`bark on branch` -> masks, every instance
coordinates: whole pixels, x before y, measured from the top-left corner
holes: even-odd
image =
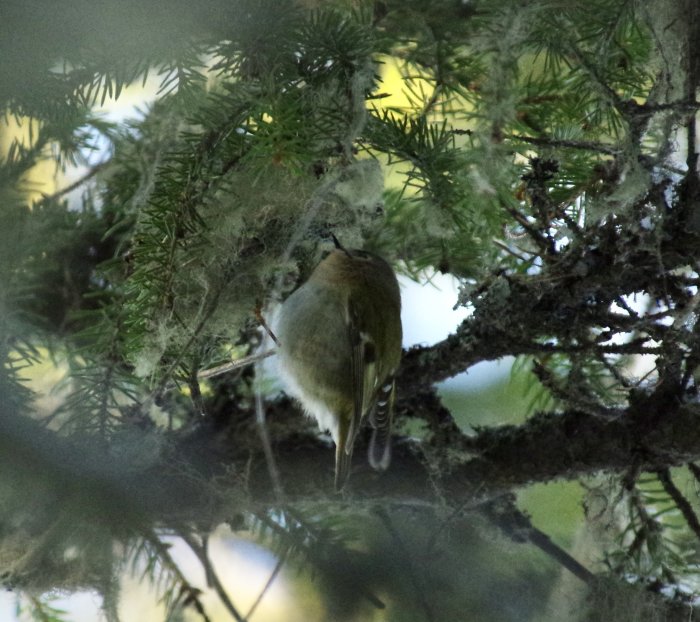
[[[337,501],[370,502],[381,500],[385,503],[470,505],[531,482],[584,477],[602,471],[621,474],[632,468],[650,472],[700,459],[700,404],[680,404],[652,395],[625,409],[609,410],[605,417],[577,411],[541,414],[522,425],[485,429],[463,444],[472,448],[473,455],[464,454],[447,464],[440,449],[406,439],[396,444],[391,468],[380,476],[366,466],[359,447],[348,491]],[[185,520],[213,520],[237,511],[278,504],[262,451],[205,430],[183,438],[175,437],[162,444],[160,453],[141,469],[133,461],[103,448],[63,438],[35,422],[2,409],[0,420],[0,464],[5,474],[14,471],[32,475],[73,502],[76,495],[90,506],[93,515],[109,524],[117,507],[126,522],[127,516],[148,516],[167,526]],[[332,451],[329,444],[309,433],[284,437],[273,444],[286,502],[325,502],[333,498]]]

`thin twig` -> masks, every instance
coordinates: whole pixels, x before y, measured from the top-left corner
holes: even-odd
[[[284,495],[279,472],[272,449],[266,422],[265,409],[263,403],[261,391],[256,387],[255,396],[256,424],[260,438],[275,496],[280,505],[284,505]]]
[[[605,94],[610,103],[613,105],[622,113],[625,107],[623,101],[617,93],[603,78],[600,74],[597,67],[587,59],[577,45],[573,41],[569,41],[569,52],[581,66],[598,84],[598,85]]]
[[[578,578],[590,585],[595,579],[595,575],[586,568],[566,551],[557,545],[542,531],[531,525],[528,534],[529,541],[568,570]]]
[[[201,389],[196,373],[191,373],[188,379],[188,385],[190,392],[190,398],[195,408],[196,414],[201,417],[205,416],[204,402],[202,398]]]
[[[657,476],[664,489],[673,500],[676,506],[680,511],[689,527],[700,541],[700,522],[691,505],[685,497],[673,482],[671,478],[669,469],[657,470]]]
[[[172,359],[166,369],[163,373],[161,379],[142,404],[142,409],[146,410],[151,404],[155,402],[167,391],[178,385],[170,380],[176,369],[180,364],[186,352],[188,352],[206,326],[209,319],[216,309],[223,287],[219,287],[215,292],[211,300],[207,301],[205,296],[198,311],[199,318],[190,335],[187,341],[176,355]],[[180,319],[179,321],[185,328],[184,324]]]
[[[493,237],[492,242],[504,251],[512,256],[522,263],[528,263],[530,260],[524,257],[516,252],[512,249],[503,241]]]
[[[106,161],[97,164],[90,168],[88,172],[76,181],[61,189],[49,195],[43,195],[37,204],[42,204],[50,202],[60,198],[71,192],[87,182],[99,173],[110,161]]]
[[[211,582],[211,586],[216,592],[222,602],[234,619],[238,622],[246,622],[246,619],[242,617],[230,599],[219,579],[214,568],[209,559],[205,549],[200,545],[188,534],[183,531],[178,534],[199,559],[205,571],[206,575]]]
[[[209,537],[207,533],[205,533],[201,536],[202,540],[202,548],[203,552],[207,559],[209,559]],[[212,588],[213,584],[213,579],[211,575],[212,566],[213,565],[209,564],[204,568],[205,572],[205,579],[208,587]]]
[[[196,377],[199,379],[205,379],[212,378],[255,363],[273,355],[276,353],[276,349],[272,349],[259,353],[254,354],[205,370],[198,372]]]
[[[255,316],[258,321],[265,331],[276,345],[279,346],[280,344],[278,339],[275,334],[270,327],[264,317],[262,313],[262,309],[260,304],[257,304],[255,310]]]
[[[503,496],[484,510],[484,514],[516,542],[528,541],[534,545],[577,577],[589,585],[595,580],[595,575],[563,549],[554,543],[547,535],[532,524],[528,516],[521,512],[507,496]]]
[[[250,620],[263,598],[270,588],[275,579],[279,573],[285,561],[286,553],[279,557],[277,562],[265,585],[248,611],[245,617],[246,620]]]
[[[545,259],[555,254],[555,249],[553,241],[550,237],[544,235],[528,220],[526,216],[513,207],[506,206],[506,209],[533,240],[541,250],[540,256]]]
[[[654,520],[650,517],[644,504],[640,497],[639,489],[634,485],[630,491],[630,501],[631,505],[641,522],[639,528],[634,530],[635,535],[626,552],[626,558],[631,559],[635,558],[649,538],[649,534],[653,532],[655,525]],[[623,566],[622,563],[618,566],[617,570],[621,570]],[[637,522],[633,520],[632,526]]]
[[[508,138],[539,146],[557,148],[568,148],[582,150],[593,151],[609,155],[616,155],[620,154],[622,150],[599,143],[590,141],[580,141],[561,139],[557,139],[546,137],[534,137],[518,134],[511,134]]]
[[[177,578],[180,585],[180,595],[187,594],[182,605],[192,604],[196,610],[205,622],[211,622],[199,598],[199,590],[191,586],[189,582],[185,577],[180,568],[175,562],[169,552],[167,545],[163,543],[155,532],[151,531],[143,535],[144,539],[155,549],[163,565],[167,567]]]
[[[687,466],[691,473],[695,478],[698,483],[700,483],[700,467],[694,463],[693,464],[692,462],[687,464]]]
[[[248,366],[275,354],[276,350],[272,349],[264,352],[247,356],[206,370],[199,371],[196,375],[197,380],[208,379],[222,375],[234,370]],[[142,410],[146,410],[151,401],[155,399],[156,394],[158,394],[170,391],[178,387],[178,383],[171,381],[163,387],[152,392],[150,397],[142,405]]]

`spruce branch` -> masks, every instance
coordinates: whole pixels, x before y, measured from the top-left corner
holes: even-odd
[[[286,561],[285,556],[280,556],[278,559],[265,584],[254,601],[251,605],[246,614],[244,620],[250,620],[274,582]]]
[[[643,471],[655,471],[700,459],[700,435],[696,421],[700,413],[696,405],[676,404],[669,413],[669,403],[651,396],[626,409],[608,409],[605,416],[577,411],[540,414],[521,425],[480,430],[467,444],[473,457],[466,457],[438,476],[427,466],[417,443],[406,439],[395,443],[394,466],[379,478],[365,466],[354,470],[348,498],[355,502],[381,500],[388,503],[437,502],[436,494],[457,504],[536,481],[584,477],[603,470],[623,473],[635,461]],[[210,434],[204,428],[181,438],[175,437],[180,466],[174,470],[167,452],[145,470],[134,470],[132,462],[103,464],[103,450],[76,447],[74,443],[3,409],[1,426],[4,461],[14,469],[28,469],[63,482],[92,480],[95,488],[91,504],[111,508],[115,498],[127,514],[137,517],[144,512],[167,522],[207,507],[214,511],[225,502],[210,488],[201,486],[201,475],[208,477],[224,468],[247,477],[227,488],[230,498],[249,498],[250,507],[277,504],[263,452],[251,454]],[[311,435],[297,435],[277,440],[275,456],[287,502],[324,500],[332,488],[331,456],[327,445]],[[543,444],[550,449],[546,453],[538,450]],[[318,468],[328,463],[328,470]]]
[[[482,507],[481,511],[489,520],[495,524],[514,541],[520,543],[528,541],[538,548],[575,576],[591,586],[596,576],[562,548],[554,543],[546,534],[532,524],[529,517],[517,508],[511,495],[505,495]]]
[[[697,516],[690,503],[674,483],[671,477],[669,469],[664,469],[657,472],[657,476],[664,489],[671,498],[680,511],[689,527],[699,540],[700,538],[700,521]]]
[[[629,234],[621,229],[613,233],[612,224],[586,233],[587,238],[556,252],[552,265],[539,274],[531,276],[500,274],[489,279],[479,289],[470,291],[475,313],[464,321],[451,336],[434,346],[411,348],[403,358],[399,381],[402,394],[409,394],[419,387],[443,380],[464,370],[477,361],[497,359],[508,354],[533,354],[566,350],[564,343],[573,341],[579,348],[612,352],[617,347],[620,353],[640,347],[640,343],[622,346],[599,346],[590,342],[587,332],[591,326],[612,327],[626,332],[636,330],[646,331],[655,339],[663,339],[669,330],[659,320],[669,314],[665,311],[639,318],[610,313],[610,305],[621,296],[640,291],[668,291],[676,282],[681,286],[674,272],[685,267],[689,258],[686,249],[697,243],[696,234],[686,229],[682,220],[668,222],[670,237],[659,246],[656,232],[640,232],[633,247],[625,246]],[[587,319],[580,335],[576,335],[576,324],[570,320],[584,315]],[[620,265],[618,249],[627,248],[624,265]],[[542,248],[551,248],[542,237]]]
[[[548,137],[541,137],[528,136],[521,134],[511,134],[508,138],[526,143],[553,149],[559,149],[563,148],[590,151],[616,156],[622,153],[622,149],[600,143],[589,141],[583,141],[559,139]]]
[[[38,203],[40,204],[49,204],[61,198],[79,188],[85,184],[96,176],[109,165],[110,161],[104,161],[90,167],[88,171],[78,179],[61,189],[49,195],[44,195]]]
[[[339,4],[307,11],[307,3],[237,1],[214,3],[157,26],[166,43],[100,45],[99,38],[128,30],[121,23],[98,29],[94,49],[51,38],[28,57],[37,62],[27,81],[2,73],[5,108],[43,122],[29,144],[14,142],[0,168],[1,195],[20,207],[23,176],[57,144],[54,161],[63,165],[88,145],[86,105],[119,96],[128,83],[160,68],[166,73],[157,104],[115,142],[115,156],[66,188],[44,198],[30,215],[6,210],[3,264],[11,279],[0,290],[1,308],[43,295],[34,285],[49,262],[64,267],[69,282],[71,262],[54,261],[42,237],[55,229],[42,213],[53,211],[82,233],[76,214],[60,212],[66,193],[95,178],[101,221],[92,232],[127,250],[130,265],[96,269],[88,257],[84,284],[69,294],[105,295],[104,323],[78,317],[82,332],[60,323],[74,368],[74,389],[63,409],[74,424],[55,433],[58,414],[41,425],[24,415],[32,404],[15,367],[52,338],[30,321],[3,317],[0,423],[0,472],[61,494],[37,495],[37,541],[56,539],[75,506],[119,542],[163,526],[191,525],[192,534],[237,513],[264,516],[286,545],[260,599],[293,549],[336,547],[349,564],[353,550],[295,510],[296,502],[326,516],[374,506],[453,512],[489,504],[491,510],[515,488],[534,482],[585,477],[601,472],[629,475],[634,533],[630,555],[663,545],[664,528],[635,482],[641,472],[659,473],[665,507],[679,507],[690,531],[700,538],[698,519],[671,479],[668,469],[700,459],[697,394],[698,183],[695,120],[700,18],[696,1],[658,3],[664,22],[636,2],[570,4],[553,13],[547,3],[435,3],[375,3],[375,18]],[[392,469],[379,476],[358,459],[345,497],[331,494],[332,450],[285,400],[250,399],[251,374],[216,384],[211,397],[198,382],[222,370],[199,371],[238,338],[253,343],[243,324],[260,290],[286,293],[312,260],[317,239],[339,227],[402,258],[409,273],[436,268],[466,279],[460,302],[474,311],[445,341],[407,351],[400,370],[397,415],[427,422],[426,438],[396,438]],[[541,390],[557,399],[521,425],[483,428],[467,436],[438,397],[433,385],[478,363],[508,355],[531,356]],[[338,199],[338,191],[359,160],[358,149],[406,172],[385,198],[385,221],[367,216],[381,201],[381,187],[361,208]],[[408,109],[366,111],[377,81],[375,59],[397,58],[412,94]],[[196,410],[208,416],[192,425],[157,428],[148,407],[183,378]],[[590,572],[573,562],[512,505],[496,512],[496,518],[590,584]],[[411,578],[427,619],[440,617],[412,567]],[[654,370],[637,380],[630,368],[637,355],[654,356]],[[686,128],[687,172],[669,161]],[[490,240],[524,229],[519,253]],[[174,602],[198,607],[199,593],[179,577],[183,592]],[[530,147],[546,149],[555,160],[524,163],[520,156]],[[429,94],[412,81],[416,65],[431,70]],[[659,577],[680,583],[686,569],[679,563],[659,571]],[[193,534],[191,543],[211,577],[206,548]],[[358,580],[355,592],[376,606],[384,604]],[[156,385],[150,396],[131,373],[136,369]],[[381,510],[393,543],[403,551],[401,536]],[[641,293],[653,302],[638,312],[630,300]],[[318,555],[311,565],[330,574],[328,559]],[[79,250],[102,255],[102,247],[87,241]],[[157,555],[169,565],[168,550],[153,542]],[[203,65],[203,54],[217,59],[211,73]],[[268,517],[284,511],[285,525]],[[115,176],[96,176],[104,165]],[[177,424],[177,408],[164,414]]]
[[[227,591],[221,582],[207,554],[206,547],[198,543],[191,534],[180,531],[178,535],[182,538],[199,560],[204,570],[211,587],[215,590],[219,598],[233,618],[238,622],[245,622],[247,618],[242,617],[228,595]]]
[[[169,609],[172,611],[181,606],[184,607],[190,606],[194,609],[204,622],[211,622],[201,602],[200,597],[201,592],[197,588],[193,587],[183,574],[181,569],[170,554],[169,547],[163,543],[155,532],[151,532],[144,536],[147,543],[153,550],[166,571],[172,574],[180,588],[175,598],[169,597]]]

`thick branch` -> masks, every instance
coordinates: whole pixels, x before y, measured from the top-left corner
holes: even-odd
[[[496,359],[508,355],[546,353],[566,349],[568,343],[583,349],[589,340],[590,328],[596,326],[621,332],[644,330],[655,339],[662,338],[664,327],[651,318],[628,318],[610,313],[610,306],[623,296],[645,291],[654,297],[673,295],[682,299],[682,285],[675,280],[672,270],[692,264],[695,251],[700,245],[697,235],[686,228],[683,222],[668,218],[666,233],[627,230],[623,223],[612,222],[595,231],[589,239],[573,244],[561,253],[547,271],[535,276],[497,276],[475,293],[471,300],[475,310],[451,336],[433,346],[411,348],[403,358],[399,379],[399,395],[410,395],[424,387],[458,374],[476,362]]]
[[[354,503],[375,500],[422,505],[435,503],[468,504],[510,488],[536,481],[583,477],[602,471],[623,473],[633,465],[652,471],[700,459],[700,405],[676,405],[653,396],[626,410],[609,411],[607,418],[574,411],[558,414],[542,414],[519,426],[505,426],[481,431],[471,443],[477,454],[445,465],[425,459],[421,445],[407,440],[396,444],[391,469],[379,476],[366,465],[359,447],[347,495]],[[76,494],[93,510],[91,514],[110,525],[117,507],[122,518],[150,516],[167,524],[183,520],[210,521],[234,511],[277,504],[262,450],[253,448],[236,433],[237,443],[203,431],[183,439],[174,439],[147,468],[135,468],[132,454],[127,459],[94,446],[80,445],[46,430],[31,420],[4,412],[0,418],[0,459],[3,475],[16,471],[34,474],[73,499]],[[323,501],[333,498],[332,451],[330,445],[313,436],[302,434],[272,441],[286,498],[289,503]]]

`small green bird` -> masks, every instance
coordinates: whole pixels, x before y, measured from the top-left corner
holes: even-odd
[[[400,290],[393,269],[382,258],[364,250],[345,250],[335,239],[336,247],[317,266],[306,283],[293,292],[282,305],[276,324],[279,347],[278,357],[280,375],[290,394],[299,400],[307,413],[315,418],[321,430],[329,430],[336,445],[335,488],[340,491],[349,476],[354,443],[364,418],[369,416],[373,431],[368,460],[376,470],[386,470],[390,461],[390,437],[395,389],[394,376],[400,362],[402,338]]]

